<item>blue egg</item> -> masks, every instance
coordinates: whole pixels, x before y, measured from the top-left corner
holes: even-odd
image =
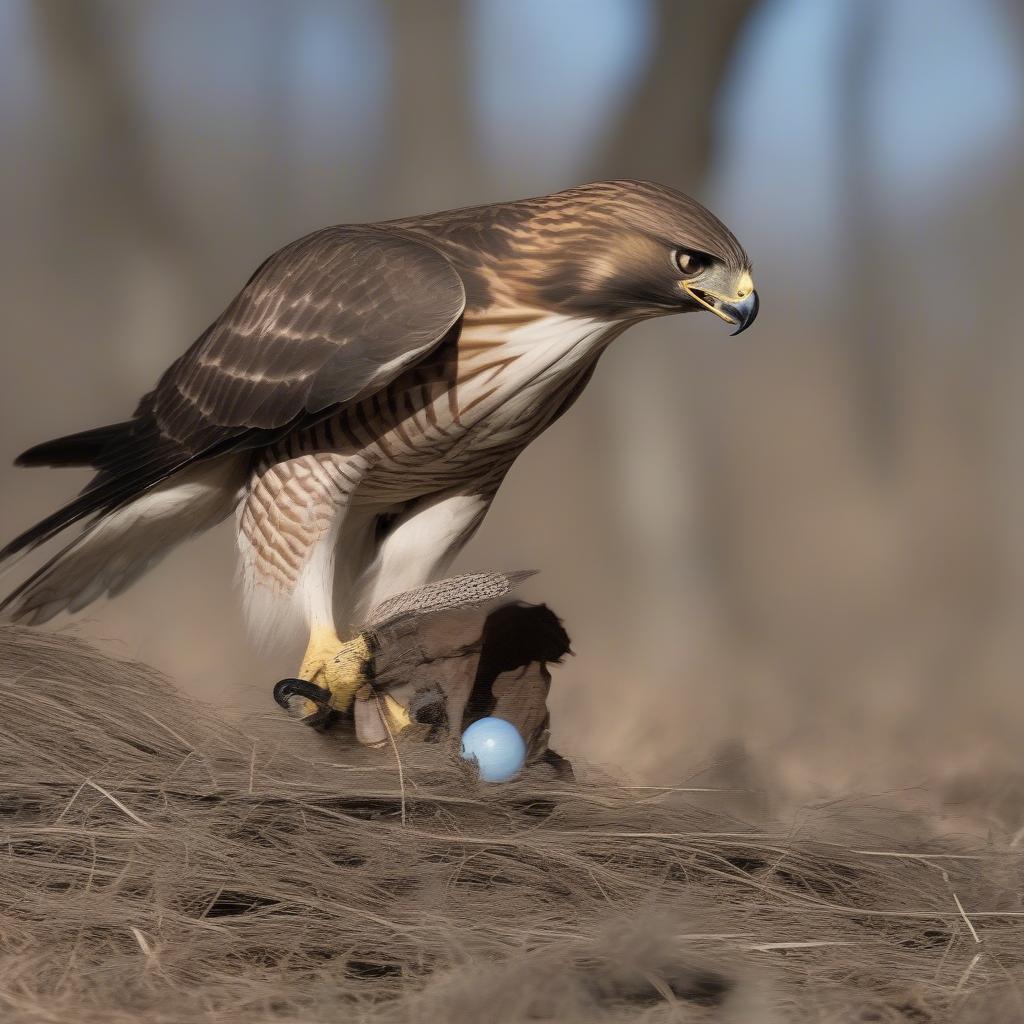
[[[506,782],[518,775],[524,765],[526,757],[526,747],[522,736],[511,723],[497,717],[486,717],[475,722],[466,729],[462,737],[461,755],[464,759],[477,761],[480,778],[487,782]]]

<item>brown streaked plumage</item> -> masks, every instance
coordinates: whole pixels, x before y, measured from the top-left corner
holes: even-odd
[[[649,182],[598,182],[543,197],[374,224],[325,228],[282,248],[261,265],[225,311],[169,369],[126,422],[42,444],[19,457],[22,465],[92,465],[97,476],[76,499],[11,542],[0,559],[28,550],[84,519],[83,532],[6,599],[9,615],[38,622],[126,587],[173,545],[236,510],[244,586],[260,630],[281,621],[290,606],[307,621],[314,638],[301,671],[339,691],[326,651],[337,644],[334,621],[350,626],[372,604],[436,577],[473,533],[516,455],[574,402],[607,344],[638,319],[704,308],[744,330],[758,310],[747,256],[731,232],[701,205],[673,190]]]

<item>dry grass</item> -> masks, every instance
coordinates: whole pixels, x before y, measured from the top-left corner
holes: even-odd
[[[0,1017],[5,1020],[74,1021],[737,1021],[1014,1021],[1024,1016],[1019,983],[1024,948],[1020,849],[929,836],[926,823],[907,817],[864,816],[846,808],[817,814],[799,826],[749,825],[693,803],[686,792],[629,789],[599,779],[570,786],[540,773],[506,787],[482,788],[445,750],[404,750],[408,821],[403,826],[393,755],[337,749],[335,762],[299,757],[292,748],[305,735],[283,719],[257,740],[188,703],[144,666],[115,662],[70,637],[6,627],[0,634],[0,686],[6,711],[0,731],[0,814],[4,859],[0,879]]]

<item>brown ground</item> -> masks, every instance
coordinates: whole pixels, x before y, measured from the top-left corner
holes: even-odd
[[[183,698],[145,666],[114,661],[77,639],[18,628],[0,630],[0,686],[6,711],[0,731],[0,826],[6,853],[0,879],[0,1016],[4,1021],[670,1021],[1014,1021],[1024,1018],[1020,981],[1024,946],[1020,848],[1012,832],[993,825],[986,840],[941,835],[925,815],[840,804],[804,812],[785,824],[765,820],[759,794],[630,788],[594,775],[569,785],[539,768],[513,786],[483,787],[446,750],[404,749],[404,796],[392,753],[356,752],[316,739],[283,717],[240,731]]]

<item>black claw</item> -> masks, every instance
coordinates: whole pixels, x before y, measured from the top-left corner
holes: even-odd
[[[273,695],[275,701],[286,710],[290,708],[290,700],[295,697],[303,697],[313,702],[322,708],[330,705],[330,691],[306,680],[295,678],[288,678],[280,681],[274,686]]]
[[[310,726],[320,732],[329,728],[338,716],[338,712],[331,706],[331,691],[306,679],[282,679],[280,683],[273,685],[273,698],[287,711],[291,711],[291,701],[296,697],[304,697],[314,703],[316,710],[302,719],[302,724]]]
[[[326,730],[337,718],[338,713],[330,704],[331,695],[329,690],[303,679],[290,678],[279,681],[274,687],[273,696],[275,701],[286,710],[291,710],[290,701],[297,697],[305,698],[316,704],[316,710],[302,719],[303,724],[321,730]]]

